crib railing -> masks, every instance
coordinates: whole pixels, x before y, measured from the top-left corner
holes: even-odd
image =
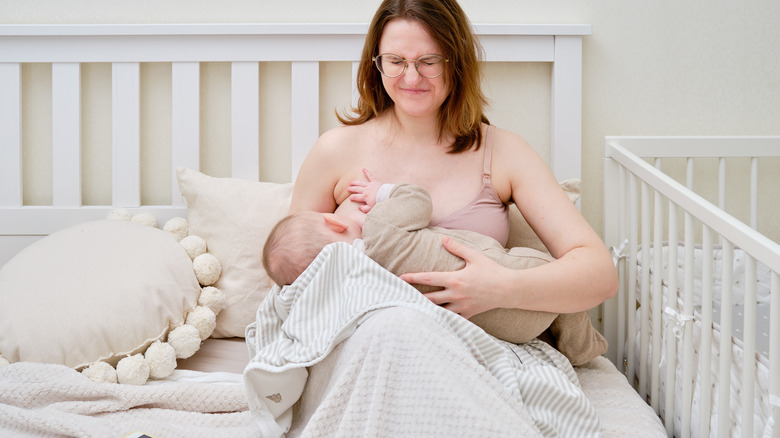
[[[713,338],[712,301],[718,293],[722,303],[731,303],[733,282],[744,281],[745,289],[744,331],[741,345],[744,353],[740,388],[742,436],[753,436],[755,383],[758,358],[756,351],[756,267],[759,262],[770,270],[769,373],[768,403],[775,421],[772,437],[780,437],[780,404],[780,280],[780,245],[755,230],[758,213],[758,157],[780,157],[780,137],[681,138],[651,137],[607,137],[605,153],[605,242],[614,249],[621,281],[619,295],[604,305],[604,327],[610,346],[609,357],[626,372],[629,381],[658,413],[663,401],[665,425],[670,436],[674,434],[675,390],[681,395],[680,435],[688,437],[693,429],[701,436],[710,436],[710,416],[719,413],[717,427],[720,436],[729,436],[729,401],[732,396],[732,315],[729,307],[721,312],[719,337],[720,357],[711,357]],[[750,157],[750,227],[724,211],[726,187],[726,159]],[[694,160],[701,157],[718,158],[718,207],[693,191]],[[662,172],[662,158],[686,158],[685,186]],[[698,244],[701,248],[701,311],[694,312],[694,248]],[[721,290],[713,290],[713,248],[719,242],[723,256]],[[677,267],[680,230],[683,237],[683,277],[678,279],[677,268],[664,271],[661,247],[668,240],[668,266]],[[731,268],[735,247],[746,253],[745,278],[734,278]],[[700,372],[698,387],[699,424],[691,425],[694,391],[694,374],[698,368]],[[711,394],[711,361],[718,361],[718,394]],[[698,344],[694,345],[694,318],[701,319],[701,334]],[[661,388],[661,365],[665,365],[665,387]],[[681,368],[682,381],[676,381],[677,368]],[[694,350],[698,356],[698,363],[694,363]],[[634,315],[640,314],[638,326]]]

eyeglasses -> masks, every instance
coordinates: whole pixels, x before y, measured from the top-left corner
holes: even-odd
[[[444,64],[449,61],[440,55],[432,54],[423,55],[415,59],[406,59],[394,54],[386,53],[373,57],[372,59],[380,73],[389,78],[395,78],[401,76],[405,71],[410,63],[413,63],[418,73],[422,76],[428,78],[435,78],[441,76],[444,71]]]

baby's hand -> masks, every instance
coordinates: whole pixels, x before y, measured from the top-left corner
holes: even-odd
[[[376,203],[377,192],[382,185],[382,183],[376,180],[371,172],[363,168],[363,172],[368,181],[360,180],[351,181],[348,190],[351,194],[348,198],[359,205],[360,212],[368,213]]]

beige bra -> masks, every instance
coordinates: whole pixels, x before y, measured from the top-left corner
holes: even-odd
[[[443,228],[468,230],[473,231],[492,237],[505,246],[509,235],[509,219],[507,207],[500,198],[492,185],[490,176],[493,144],[491,133],[493,127],[489,126],[486,133],[484,163],[481,189],[472,201],[461,209],[435,222],[431,222],[429,225]]]

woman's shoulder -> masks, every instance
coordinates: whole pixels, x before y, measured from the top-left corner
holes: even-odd
[[[490,125],[490,134],[493,138],[487,140],[493,142],[493,161],[494,165],[502,163],[508,166],[518,165],[532,161],[536,161],[538,154],[536,150],[520,135],[514,132]]]
[[[515,149],[515,150],[523,148],[530,147],[529,143],[520,135],[514,132],[493,125],[489,125],[489,135],[493,137],[494,147],[501,150],[506,149]]]
[[[520,135],[514,132],[491,126],[493,138],[492,178],[494,186],[500,197],[506,201],[513,198],[513,187],[527,186],[544,171],[549,168],[544,160],[534,148]]]
[[[322,149],[328,153],[335,152],[340,152],[350,149],[352,145],[364,143],[370,137],[373,123],[369,122],[360,125],[341,125],[330,129],[324,132],[319,138],[315,144],[315,148]]]
[[[336,147],[345,141],[350,139],[357,135],[356,130],[357,126],[350,126],[342,125],[331,129],[330,129],[321,134],[315,145],[319,147],[331,148]]]

